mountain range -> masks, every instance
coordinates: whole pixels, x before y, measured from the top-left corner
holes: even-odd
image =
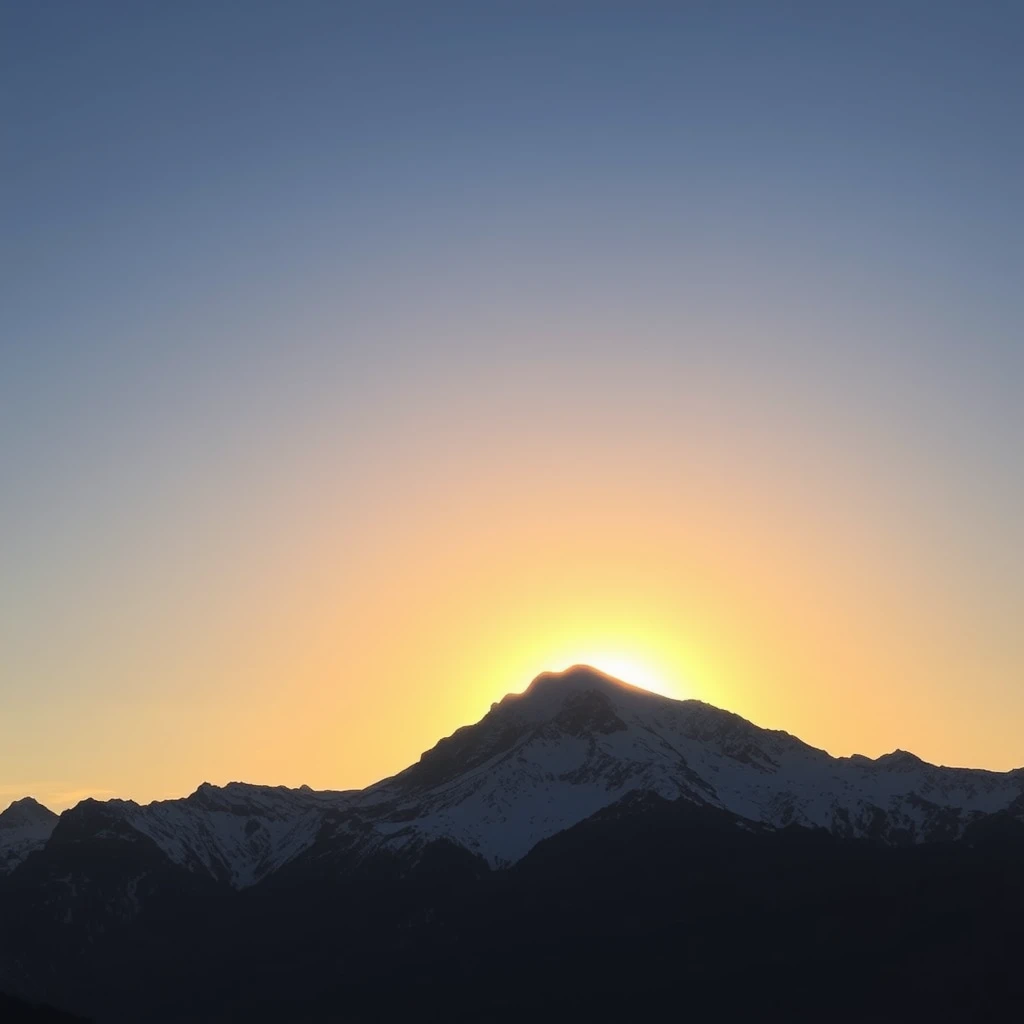
[[[239,888],[253,885],[317,846],[317,857],[365,858],[383,852],[414,858],[432,840],[447,839],[482,857],[491,868],[509,867],[540,842],[638,791],[723,809],[743,820],[776,829],[793,824],[824,829],[843,838],[872,838],[897,845],[960,838],[969,824],[1000,811],[1024,817],[1024,768],[1007,773],[933,766],[900,749],[876,759],[859,756],[835,758],[783,732],[762,729],[733,714],[694,700],[677,701],[620,682],[580,665],[565,672],[541,674],[523,694],[509,694],[480,721],[442,740],[404,772],[360,791],[319,791],[231,783],[221,788],[204,783],[189,797],[140,805],[126,800],[83,801],[59,817],[29,797],[15,802],[0,815],[0,869],[10,871],[54,836],[59,843],[67,832],[101,838],[115,828],[120,836],[151,841],[170,862]]]
[[[913,929],[951,899],[961,914],[981,914],[953,933],[957,957],[972,960],[1003,927],[1014,935],[1024,832],[1024,769],[1005,773],[933,766],[899,749],[882,757],[835,758],[784,732],[767,730],[702,702],[671,700],[581,666],[537,677],[523,693],[506,696],[479,721],[442,740],[405,771],[362,790],[321,791],[231,783],[221,788],[204,783],[188,797],[140,805],[130,800],[85,800],[58,816],[28,797],[0,813],[0,990],[113,1020],[395,1019],[381,1008],[381,991],[438,1009],[438,1019],[498,1019],[516,1000],[488,1002],[509,980],[492,958],[466,976],[464,967],[485,950],[531,964],[537,998],[563,1000],[568,990],[537,950],[538,937],[571,934],[573,953],[563,959],[592,986],[594,958],[578,959],[596,934],[629,947],[616,957],[626,978],[645,971],[641,948],[656,960],[674,949],[678,977],[726,985],[728,962],[694,946],[737,918],[772,941],[799,949],[779,966],[783,972],[821,952],[791,937],[805,928],[860,963],[864,949],[847,949],[862,927]],[[843,1008],[781,1000],[778,1019],[845,1019]],[[605,1000],[583,992],[558,1012],[601,1017],[623,995],[617,987]],[[734,954],[751,978],[765,967],[744,934]],[[1002,986],[978,982],[965,997],[974,1010]],[[904,885],[942,893],[941,900],[909,905]],[[815,884],[834,902],[831,916],[812,908]],[[449,1001],[454,991],[473,993],[469,1013],[457,1012]],[[767,1003],[736,1010],[775,1019]],[[927,1001],[932,1016],[957,1003]],[[879,894],[891,892],[898,905],[877,906]],[[1007,891],[988,891],[1005,870]],[[1008,939],[988,965],[1015,947]],[[641,1006],[637,995],[615,1019]],[[425,962],[435,967],[413,985]],[[253,985],[270,994],[254,1002]],[[592,921],[595,904],[609,911]]]

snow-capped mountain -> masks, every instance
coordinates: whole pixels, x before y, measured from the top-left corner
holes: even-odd
[[[348,794],[336,792],[316,792],[307,787],[292,789],[231,783],[222,788],[205,783],[186,799],[162,801],[143,806],[130,802],[120,802],[126,820],[138,831],[153,840],[175,864],[207,873],[238,888],[250,886],[283,865],[311,844],[319,830],[325,810],[345,807]]]
[[[874,760],[866,757],[835,758],[783,732],[760,729],[738,716],[694,700],[678,701],[624,684],[581,665],[562,673],[541,674],[523,694],[507,696],[479,723],[444,739],[411,768],[362,792],[356,802],[362,815],[371,816],[383,846],[394,847],[447,837],[484,857],[493,868],[516,862],[539,841],[585,819],[636,790],[709,805],[775,828],[792,824],[824,828],[841,837],[870,837],[896,843],[958,838],[970,822],[999,810],[1024,810],[1024,769],[1008,773],[935,767],[901,750]]]
[[[959,838],[970,823],[1002,810],[1024,817],[1024,769],[1007,773],[935,767],[901,750],[879,758],[835,758],[786,733],[758,728],[740,717],[697,701],[677,701],[630,686],[581,665],[565,672],[539,675],[524,693],[506,696],[480,721],[445,738],[408,769],[363,791],[331,792],[231,784],[222,788],[205,784],[189,797],[141,806],[130,801],[109,800],[96,828],[107,834],[116,818],[118,836],[149,840],[174,864],[244,889],[303,856],[325,864],[358,862],[379,853],[414,859],[433,840],[450,840],[497,868],[515,864],[537,844],[639,791],[713,807],[773,829],[794,825],[823,828],[842,838],[871,838],[894,844]],[[41,821],[7,864],[44,844],[54,823]],[[65,813],[70,827],[78,817],[87,832],[90,800]]]
[[[88,835],[91,830],[98,838],[129,837],[150,839],[172,863],[239,888],[250,886],[286,863],[312,843],[320,827],[326,810],[343,808],[347,804],[348,793],[316,792],[307,787],[293,789],[233,783],[220,787],[204,783],[188,797],[141,805],[128,800],[84,801],[63,815],[69,825]]]
[[[14,802],[0,814],[0,874],[11,870],[23,861],[30,852],[43,846],[51,834],[58,820],[58,816],[31,797],[26,797]]]

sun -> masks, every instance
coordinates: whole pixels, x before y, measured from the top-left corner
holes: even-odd
[[[492,684],[480,696],[491,704],[506,694],[521,692],[531,679],[545,672],[562,672],[576,665],[587,665],[621,681],[675,700],[699,697],[702,692],[696,681],[702,677],[695,669],[695,658],[686,657],[672,636],[665,638],[656,635],[618,636],[607,639],[600,633],[611,634],[613,630],[600,630],[590,625],[571,630],[559,622],[550,632],[562,631],[564,636],[538,636],[531,641],[516,643],[512,650],[500,651]]]
[[[650,662],[640,657],[612,652],[596,650],[582,653],[571,663],[588,665],[622,681],[670,698],[681,699],[682,695],[666,673]]]

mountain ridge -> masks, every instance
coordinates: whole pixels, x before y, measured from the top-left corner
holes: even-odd
[[[130,800],[82,801],[58,817],[34,801],[17,801],[0,815],[0,873],[12,873],[35,852],[44,849],[59,822],[101,836],[115,820],[122,835],[150,839],[173,864],[243,890],[308,855],[348,864],[381,854],[414,860],[433,841],[451,841],[495,869],[513,865],[541,841],[601,811],[634,791],[716,807],[746,821],[778,830],[791,825],[825,829],[842,838],[868,838],[897,845],[959,838],[970,824],[1002,810],[1015,815],[1024,810],[1024,768],[1007,772],[934,766],[901,749],[873,759],[859,755],[837,758],[782,730],[762,729],[736,714],[696,700],[675,700],[625,683],[588,666],[576,665],[562,672],[541,672],[522,693],[507,694],[478,721],[442,738],[409,767],[362,790],[323,791],[232,782],[222,787],[204,783],[186,797],[140,804]]]

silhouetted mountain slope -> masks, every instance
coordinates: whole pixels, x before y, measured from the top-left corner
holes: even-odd
[[[1024,904],[1019,859],[988,834],[974,844],[943,843],[897,848],[796,827],[776,832],[754,827],[718,809],[639,794],[541,844],[511,870],[485,873],[456,846],[435,846],[414,871],[312,880],[291,875],[291,884],[259,885],[237,894],[222,916],[180,916],[180,942],[168,943],[169,957],[149,958],[147,991],[133,993],[127,1011],[117,1010],[125,975],[117,946],[109,945],[79,969],[108,972],[118,997],[105,1007],[111,1020],[145,1020],[151,1006],[180,1020],[509,1020],[687,1019],[817,1021],[1015,1020],[1023,993],[1018,969]],[[130,973],[148,969],[136,958]]]
[[[908,754],[840,759],[696,701],[669,701],[584,669],[539,677],[524,694],[506,697],[479,722],[442,741],[409,769],[361,792],[329,793],[235,784],[144,807],[125,801],[85,801],[63,814],[49,838],[0,880],[0,987],[113,1021],[390,1020],[637,1019],[697,1015],[722,1020],[1014,1020],[1024,1002],[1017,962],[1024,950],[1024,836],[1022,774],[935,768]]]
[[[50,836],[58,820],[58,816],[29,796],[11,803],[7,809],[0,813],[0,874],[12,870],[26,858],[30,852],[42,846]]]
[[[719,809],[639,794],[540,844],[511,870],[480,876],[467,866],[460,881],[451,873],[442,892],[409,876],[358,896],[345,887],[293,885],[269,912],[268,891],[245,893],[287,933],[303,925],[302,969],[325,988],[303,990],[309,1020],[343,1006],[357,1020],[393,1020],[410,1013],[420,1019],[493,1020],[585,1020],[670,1019],[851,1021],[1014,1020],[1024,993],[1015,963],[1023,950],[1024,892],[1017,856],[1007,857],[1001,844],[942,843],[902,848],[836,838],[821,830],[755,828]],[[343,908],[356,927],[352,938],[332,937],[332,925]]]
[[[87,1019],[60,1011],[40,1004],[34,1004],[0,993],[0,1020],[6,1024],[77,1024],[88,1024]]]

